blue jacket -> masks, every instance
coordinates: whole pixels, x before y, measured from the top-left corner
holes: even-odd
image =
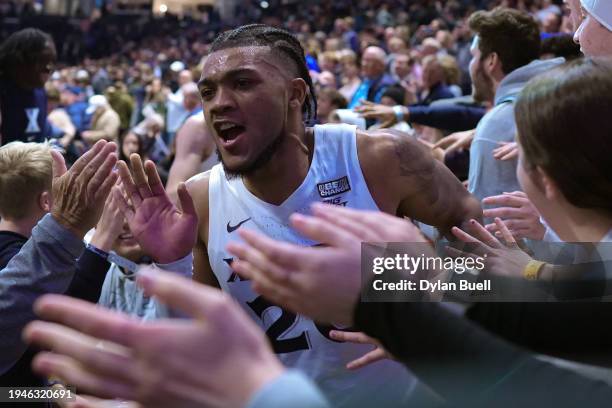
[[[427,106],[418,105],[409,107],[409,122],[444,130],[451,132],[455,132],[468,130],[476,128],[479,122],[486,113],[486,109],[481,106],[458,103],[439,104],[441,105],[436,104]]]

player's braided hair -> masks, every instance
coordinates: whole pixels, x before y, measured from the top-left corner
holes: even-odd
[[[223,33],[218,36],[213,43],[210,51],[213,52],[225,49],[246,46],[268,46],[273,52],[277,52],[282,56],[289,59],[295,66],[298,75],[305,81],[309,88],[302,109],[305,116],[305,120],[309,123],[313,122],[316,117],[317,105],[313,82],[310,76],[306,63],[303,49],[299,41],[290,33],[285,30],[261,24],[249,24]]]
[[[0,45],[0,78],[6,78],[8,74],[18,66],[32,63],[36,56],[42,52],[48,44],[53,42],[50,36],[41,30],[33,28],[27,28],[14,33]]]

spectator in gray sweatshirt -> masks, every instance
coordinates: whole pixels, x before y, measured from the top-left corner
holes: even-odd
[[[514,142],[516,130],[514,115],[514,102],[519,93],[530,79],[563,63],[564,59],[557,59],[542,61],[537,60],[540,49],[540,35],[537,23],[532,17],[521,11],[505,8],[499,8],[492,11],[480,11],[473,14],[469,21],[470,28],[476,34],[471,48],[472,60],[470,64],[470,73],[473,83],[475,100],[494,100],[494,106],[483,118],[478,125],[470,151],[469,181],[468,190],[479,199],[520,189],[516,175],[517,160],[501,161],[495,159],[492,152],[504,142]]]

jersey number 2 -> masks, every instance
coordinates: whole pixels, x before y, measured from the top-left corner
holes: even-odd
[[[306,350],[310,348],[307,334],[305,330],[299,336],[283,339],[278,339],[282,334],[288,330],[296,323],[297,315],[280,308],[282,312],[281,316],[265,331],[270,340],[273,347],[274,352],[278,354],[287,353],[302,350]],[[246,303],[262,320],[264,312],[269,308],[278,306],[271,303],[261,296],[259,296],[251,302]]]

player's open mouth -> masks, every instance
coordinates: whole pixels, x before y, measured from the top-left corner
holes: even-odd
[[[241,134],[245,131],[245,127],[231,122],[217,122],[214,126],[217,134],[222,140],[224,146],[228,147],[232,145],[239,136]]]

